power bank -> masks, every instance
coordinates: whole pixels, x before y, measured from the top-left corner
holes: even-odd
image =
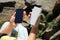
[[[31,18],[30,19],[30,23],[31,25],[35,25],[39,15],[41,14],[42,8],[38,7],[35,6],[32,10]]]

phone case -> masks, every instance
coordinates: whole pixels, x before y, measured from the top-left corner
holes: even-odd
[[[15,23],[22,23],[23,11],[23,9],[17,9],[16,12]]]

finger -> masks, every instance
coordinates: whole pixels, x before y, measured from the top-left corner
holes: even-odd
[[[31,15],[33,13],[31,12],[28,14]]]
[[[15,18],[16,13],[17,12],[13,13],[12,17],[13,15]]]
[[[28,15],[29,19],[31,16],[32,15]]]
[[[27,15],[26,14],[26,11],[23,11],[23,16]]]
[[[28,16],[30,19],[31,15],[31,13],[32,13],[31,11]]]

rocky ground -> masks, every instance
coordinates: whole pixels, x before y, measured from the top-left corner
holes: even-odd
[[[8,8],[10,7],[6,8],[7,7],[4,8],[2,13],[0,13],[0,21],[3,20],[9,20],[10,16],[12,15],[15,9],[26,6],[24,5],[24,1],[22,0],[16,0],[17,4],[16,2],[15,8],[10,8],[12,7]],[[54,5],[56,1],[57,0],[39,0],[38,3],[43,6],[41,7],[47,10],[52,10]],[[0,2],[3,2],[10,1],[12,0],[1,0]]]

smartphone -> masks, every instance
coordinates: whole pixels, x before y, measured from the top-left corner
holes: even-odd
[[[32,25],[35,25],[39,15],[41,14],[42,8],[40,7],[34,6],[34,8],[32,10],[30,21],[31,26]]]
[[[16,9],[15,21],[15,23],[22,23],[23,15],[23,9],[22,8],[20,9]]]

